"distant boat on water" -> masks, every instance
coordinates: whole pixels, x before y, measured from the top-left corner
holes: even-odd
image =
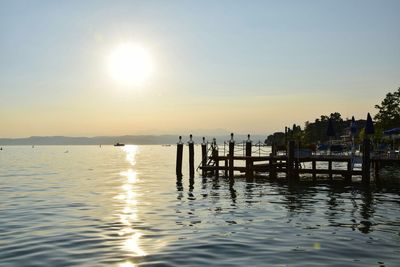
[[[124,146],[126,145],[118,142],[115,144],[114,145],[115,147]]]

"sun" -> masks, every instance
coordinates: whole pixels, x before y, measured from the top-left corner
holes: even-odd
[[[113,80],[122,85],[126,86],[143,85],[150,78],[153,73],[154,69],[153,62],[150,52],[145,48],[139,45],[134,44],[130,43],[125,43],[119,45],[113,49],[108,58],[107,63],[108,70]]]

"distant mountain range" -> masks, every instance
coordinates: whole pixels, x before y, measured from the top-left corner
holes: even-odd
[[[178,135],[126,135],[124,136],[109,136],[87,137],[78,137],[56,136],[34,136],[26,138],[0,138],[0,146],[11,145],[112,145],[116,143],[145,145],[168,144],[174,144],[178,142]],[[215,136],[205,136],[207,141],[211,141],[215,137],[218,143],[221,143],[226,140],[230,139],[230,135],[219,135]],[[252,135],[251,139],[255,142],[261,141],[263,142],[267,137],[267,135]],[[247,135],[240,134],[235,136],[235,141],[240,142],[247,139]],[[202,136],[194,136],[193,140],[197,143],[202,142]],[[182,141],[186,143],[189,139],[189,136],[182,136]]]

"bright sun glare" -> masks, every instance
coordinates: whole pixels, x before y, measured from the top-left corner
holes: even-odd
[[[125,43],[118,46],[113,50],[109,56],[107,64],[111,77],[117,82],[122,85],[128,86],[137,85],[141,85],[145,82],[150,78],[152,74],[154,69],[152,60],[151,55],[148,50],[141,46],[129,43]]]

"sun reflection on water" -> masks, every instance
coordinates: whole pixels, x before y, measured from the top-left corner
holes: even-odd
[[[146,254],[146,252],[141,249],[139,245],[140,238],[142,235],[142,234],[138,232],[134,232],[136,233],[131,234],[129,238],[129,239],[126,240],[124,244],[124,248],[128,251],[130,251],[134,253],[139,256],[145,256]]]
[[[138,146],[129,146],[123,147],[123,150],[126,154],[126,160],[128,161],[132,168],[125,171],[120,172],[120,176],[125,178],[121,187],[121,191],[115,198],[119,200],[123,203],[123,206],[119,213],[120,222],[125,226],[117,234],[124,237],[123,243],[121,246],[123,250],[132,253],[132,256],[145,256],[146,252],[140,247],[142,233],[134,228],[134,222],[138,220],[137,208],[138,202],[138,193],[134,190],[137,190],[136,185],[138,181],[137,173],[134,169],[136,162],[136,156],[138,152]],[[126,267],[135,266],[132,262],[126,262],[119,265]]]
[[[121,172],[120,175],[122,176],[126,176],[128,180],[129,183],[135,183],[137,179],[137,174],[134,170],[130,169],[129,170]]]
[[[126,262],[119,264],[119,267],[136,267],[136,265],[130,262]]]
[[[134,145],[123,146],[123,151],[127,152],[126,153],[126,160],[133,166],[137,165],[136,164],[136,155],[138,151],[138,146]]]

